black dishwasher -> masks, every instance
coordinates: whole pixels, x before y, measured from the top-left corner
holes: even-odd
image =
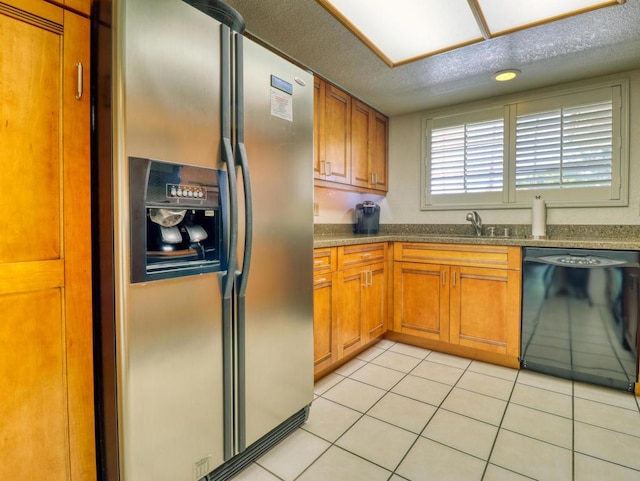
[[[638,378],[638,278],[640,274],[640,253],[632,251],[543,248],[524,248],[523,273],[521,367],[561,377],[629,391],[633,391]]]

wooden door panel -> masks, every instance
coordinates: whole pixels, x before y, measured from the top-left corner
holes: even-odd
[[[369,156],[370,148],[369,143],[371,135],[370,131],[372,111],[369,107],[356,100],[352,100],[351,117],[351,184],[358,186],[369,187],[370,182],[369,175]]]
[[[380,113],[373,111],[372,121],[370,149],[371,149],[370,160],[371,170],[374,174],[374,182],[372,188],[384,191],[388,191],[388,183],[387,179],[388,173],[388,119]]]
[[[0,396],[0,420],[11,419],[7,424],[0,424],[1,479],[44,478],[84,481],[96,478],[94,423],[91,290],[91,268],[89,100],[89,20],[48,3],[35,0],[3,0],[0,4],[0,40],[3,49],[0,55],[0,143],[2,147],[0,188],[9,202],[2,202],[3,233],[0,237],[0,371],[5,379],[12,374],[9,394]],[[84,92],[79,98],[78,64],[82,64]],[[21,429],[21,435],[10,435],[11,427]]]
[[[324,128],[324,143],[325,161],[330,164],[326,179],[341,183],[350,183],[350,135],[351,97],[344,92],[328,84],[325,91]]]
[[[0,379],[2,379],[0,400],[0,451],[3,455],[0,464],[0,479],[46,479],[51,477],[51,473],[65,473],[69,451],[66,433],[67,422],[65,401],[64,354],[60,340],[63,333],[62,302],[60,289],[50,289],[42,291],[0,295]]]
[[[451,306],[451,342],[470,347],[506,354],[507,339],[508,309],[509,304],[508,271],[504,270],[456,267],[452,269]]]
[[[387,303],[386,297],[387,293],[386,286],[386,268],[385,264],[377,264],[369,267],[369,280],[370,284],[365,288],[363,298],[363,314],[364,322],[367,327],[367,342],[381,335],[386,331]]]
[[[316,370],[320,370],[326,367],[335,361],[335,341],[334,337],[335,331],[334,321],[335,315],[334,288],[332,280],[332,274],[324,274],[314,276],[314,365]]]
[[[363,344],[362,303],[363,275],[361,268],[352,269],[338,272],[339,284],[339,290],[338,295],[339,299],[338,316],[338,359],[358,349]]]
[[[448,325],[449,307],[449,301],[447,279],[448,270],[447,266],[396,262],[394,276],[394,321],[395,329],[401,332],[431,339],[448,341],[449,337]]]
[[[0,252],[0,262],[12,262],[42,260],[59,258],[61,250],[60,227],[61,204],[59,195],[61,166],[60,143],[61,130],[60,118],[61,79],[59,73],[62,67],[61,28],[56,31],[55,24],[49,29],[38,23],[28,23],[12,17],[0,14],[0,43],[2,47],[2,59],[0,63],[0,89],[2,97],[0,104],[0,139],[2,139],[3,173],[0,177],[0,191],[9,202],[0,202],[0,216],[3,220],[2,245]]]

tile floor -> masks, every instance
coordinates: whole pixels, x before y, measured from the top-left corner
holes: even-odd
[[[637,398],[628,393],[552,377],[530,371],[518,371],[383,340],[317,383],[310,417],[307,423],[237,476],[233,481],[448,481],[518,481],[522,480],[595,481],[640,481],[640,413]]]

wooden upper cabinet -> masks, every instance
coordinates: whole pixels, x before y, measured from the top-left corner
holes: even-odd
[[[91,11],[93,0],[45,0],[51,3],[55,4],[84,15],[89,16]]]
[[[351,129],[352,133],[351,146],[351,181],[352,185],[383,191],[387,191],[388,151],[387,147],[388,131],[388,121],[386,117],[365,104],[354,99],[352,103],[352,120]]]
[[[333,182],[348,184],[350,180],[350,149],[351,97],[339,89],[321,80],[316,78],[314,82],[315,86],[315,122],[316,156],[314,174],[316,178]]]
[[[336,87],[315,76],[314,83],[314,123],[315,145],[314,177],[317,185],[339,188],[345,190],[373,192],[379,193],[388,191],[388,118]]]
[[[93,396],[92,317],[91,300],[90,125],[89,66],[90,27],[88,19],[41,0],[3,0],[0,4],[0,86],[0,143],[2,147],[0,189],[10,202],[0,203],[0,216],[4,221],[0,245],[0,377],[3,381],[0,396],[0,479],[54,479],[74,481],[96,480]]]
[[[388,118],[377,111],[373,111],[372,122],[370,148],[370,170],[373,175],[372,188],[386,192],[388,191]]]

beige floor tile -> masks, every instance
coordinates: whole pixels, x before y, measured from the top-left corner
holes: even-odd
[[[631,435],[640,437],[640,412],[634,411],[610,405],[584,399],[574,398],[574,412],[575,420]]]
[[[520,383],[516,383],[511,397],[510,402],[558,415],[571,419],[573,416],[573,400],[571,396]]]
[[[631,410],[638,412],[638,405],[635,396],[631,393],[600,386],[578,382],[574,382],[574,396],[578,398],[586,399],[603,403]]]
[[[418,376],[440,382],[446,384],[453,385],[457,382],[464,372],[465,370],[442,364],[425,360],[416,366],[411,372],[412,375]]]
[[[531,481],[532,478],[526,477],[514,472],[489,463],[486,470],[482,481]]]
[[[330,447],[330,443],[304,430],[298,429],[291,434],[277,445],[256,461],[257,464],[286,481],[292,481],[301,473],[316,459],[325,451]]]
[[[441,409],[436,412],[421,435],[423,436],[468,454],[487,460],[497,433],[498,427],[452,412]]]
[[[366,365],[366,362],[357,358],[355,358],[350,361],[339,367],[333,372],[343,376],[348,376],[352,374],[359,369],[365,365]]]
[[[573,391],[573,382],[569,380],[563,379],[532,371],[526,370],[520,370],[517,379],[517,383],[520,383],[539,388],[545,389],[559,393],[568,395],[572,395]]]
[[[509,431],[500,429],[490,460],[491,463],[535,479],[550,481],[566,481],[572,479],[572,451],[562,448]]]
[[[356,356],[356,358],[362,360],[366,362],[369,362],[376,357],[385,352],[385,350],[374,346],[361,353]]]
[[[437,408],[432,405],[389,392],[366,413],[371,416],[399,427],[418,434],[423,430],[429,420],[433,415]]]
[[[434,351],[427,356],[427,360],[443,364],[462,369],[466,369],[472,361],[470,360],[456,356],[451,355]]]
[[[474,457],[420,436],[397,470],[397,474],[411,481],[480,481],[486,462]]]
[[[371,362],[375,364],[402,372],[407,373],[411,371],[420,361],[420,359],[388,350],[387,351],[374,359]]]
[[[328,390],[333,387],[344,379],[344,376],[341,376],[334,373],[330,373],[317,381],[314,385],[314,395],[321,395]]]
[[[335,444],[346,450],[362,457],[391,471],[395,469],[416,439],[418,435],[365,415],[338,440]]]
[[[318,398],[313,403],[310,410],[309,418],[306,423],[302,425],[302,429],[310,432],[330,442],[333,442],[355,423],[363,414],[324,398]]]
[[[573,439],[573,425],[570,419],[515,404],[510,404],[507,409],[501,427],[514,432],[569,449],[572,449]]]
[[[338,447],[333,446],[308,468],[296,481],[385,481],[390,477],[390,472]]]
[[[576,421],[574,424],[575,448],[575,452],[587,455],[634,469],[640,470],[640,438],[632,436]]]
[[[387,339],[383,339],[381,340],[375,344],[375,347],[377,347],[385,350],[390,348],[396,344],[396,342]]]
[[[575,455],[575,481],[638,481],[640,478],[640,471],[635,470],[577,453]]]
[[[351,379],[346,379],[323,394],[323,397],[330,400],[338,403],[362,413],[366,412],[373,405],[386,393],[386,391]]]
[[[468,369],[470,371],[476,372],[500,378],[509,381],[514,382],[518,374],[518,370],[515,369],[474,360],[469,366]]]
[[[458,388],[454,388],[444,401],[441,407],[448,410],[488,423],[499,426],[507,406],[507,402],[496,398]]]
[[[456,387],[469,390],[475,392],[500,399],[507,401],[511,394],[514,384],[514,382],[470,371],[466,371],[456,385]]]
[[[233,478],[233,481],[280,481],[280,479],[263,468],[257,464],[253,463]]]
[[[396,343],[395,345],[389,348],[389,351],[398,353],[418,358],[423,359],[431,352],[430,350],[418,347],[400,343]]]
[[[405,373],[392,369],[369,363],[358,370],[348,377],[352,379],[360,381],[388,391],[405,376]]]
[[[445,398],[451,389],[451,386],[426,379],[410,375],[405,376],[391,391],[398,394],[423,402],[431,404],[435,406],[439,406]]]

